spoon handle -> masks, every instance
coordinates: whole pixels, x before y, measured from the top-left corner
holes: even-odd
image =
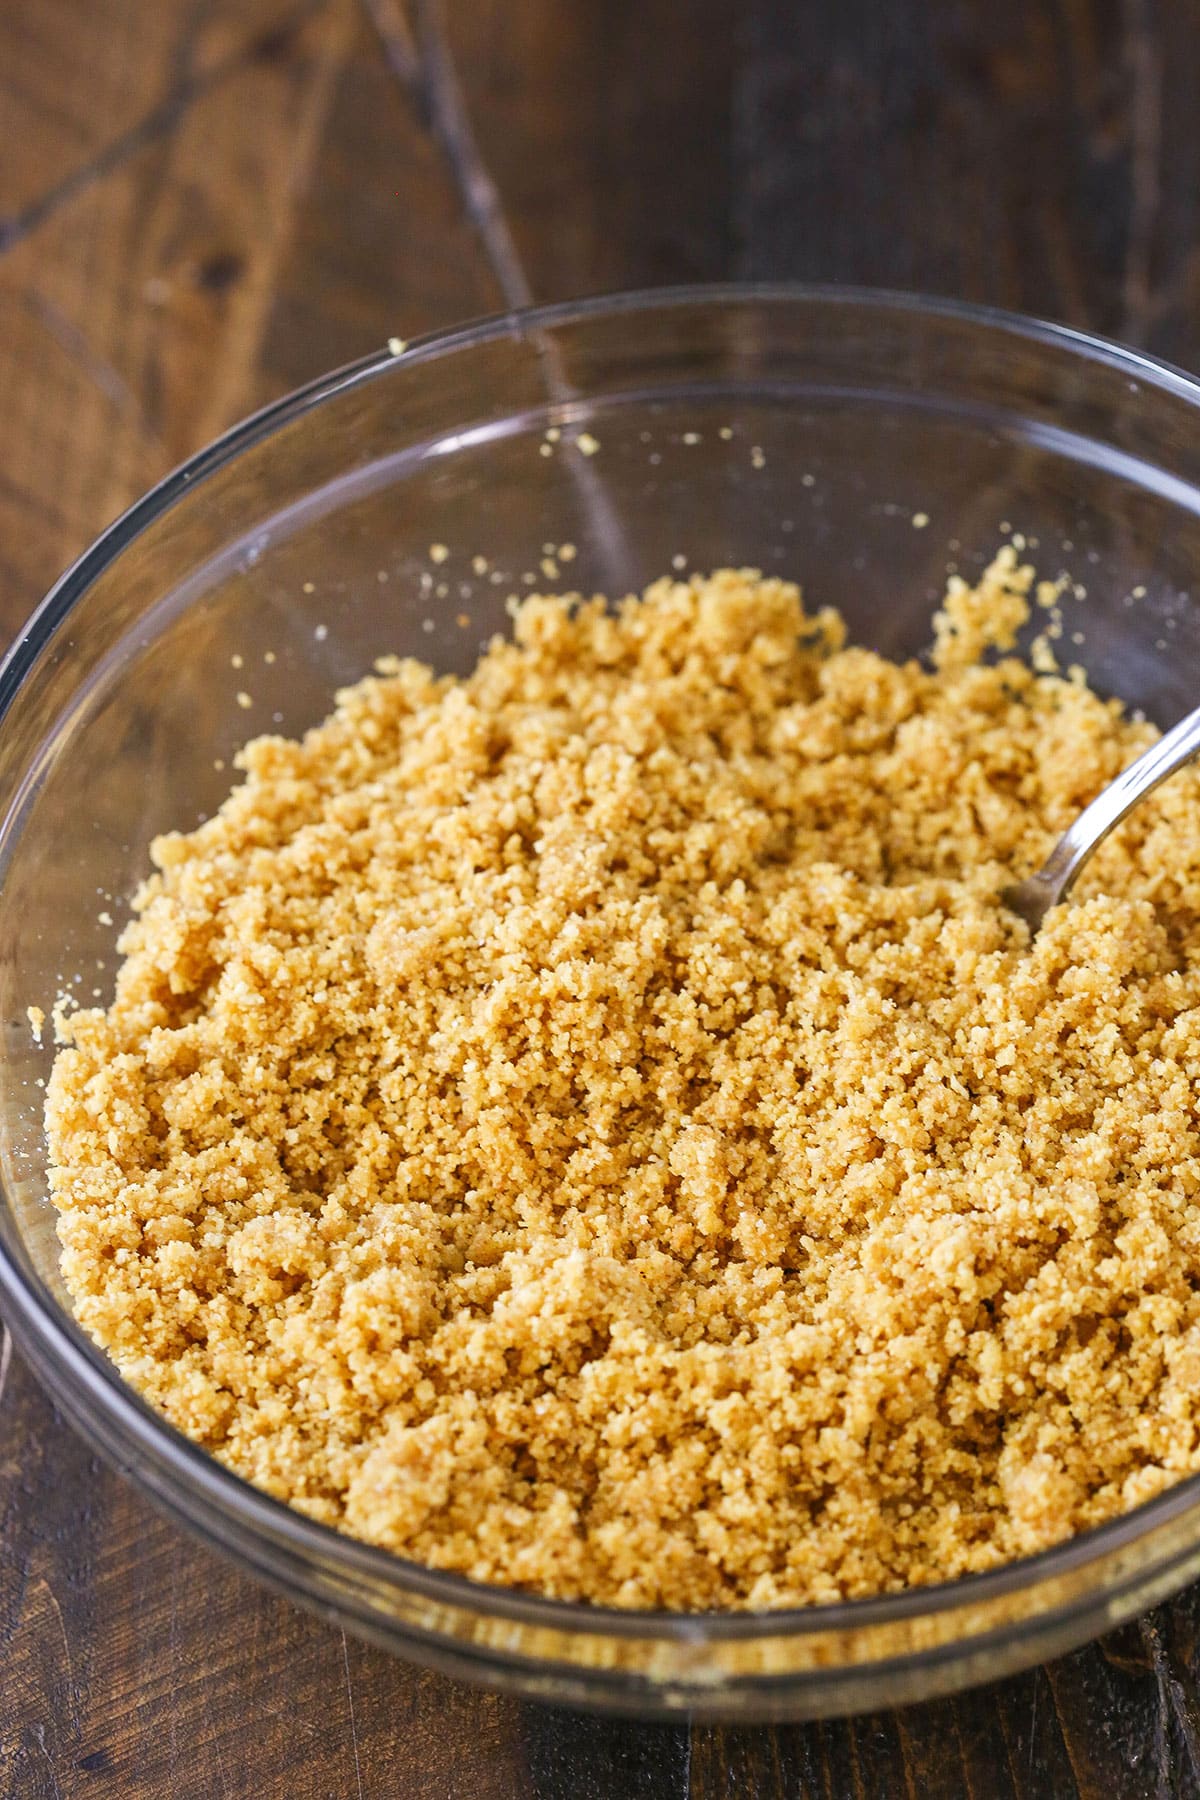
[[[1200,752],[1200,706],[1177,723],[1104,788],[1065,831],[1034,880],[1044,890],[1054,895],[1051,905],[1065,897],[1081,869],[1096,848],[1141,799]]]

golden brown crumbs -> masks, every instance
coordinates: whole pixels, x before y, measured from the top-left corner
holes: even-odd
[[[1033,943],[996,898],[1002,883],[1036,865],[1069,818],[1154,735],[1091,692],[1016,660],[975,661],[987,641],[1011,645],[1032,577],[1008,551],[976,588],[951,583],[932,671],[843,645],[836,616],[806,617],[796,587],[746,571],[664,582],[618,608],[533,597],[467,680],[439,678],[412,660],[341,694],[334,715],[298,743],[263,736],[241,753],[245,779],[209,824],[158,840],[111,1007],[66,1018],[46,1106],[65,1275],[85,1327],[165,1416],[241,1474],[316,1518],[428,1564],[487,1580],[633,1607],[772,1607],[865,1594],[988,1568],[1112,1516],[1200,1467],[1200,830],[1200,774],[1185,771],[1137,810]]]

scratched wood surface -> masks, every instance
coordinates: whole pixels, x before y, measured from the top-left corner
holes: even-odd
[[[240,414],[318,372],[380,343],[504,304],[670,280],[779,276],[910,285],[1028,309],[1115,334],[1200,368],[1200,0],[809,0],[365,0],[13,0],[0,14],[0,629],[11,635],[59,568],[152,479]],[[1007,1796],[1128,1800],[1200,1795],[1200,1591],[1052,1666],[954,1700],[837,1723],[773,1730],[662,1727],[580,1718],[478,1693],[398,1664],[295,1611],[183,1537],[86,1452],[52,1411],[0,1334],[0,1794],[15,1800],[86,1797],[565,1800]]]

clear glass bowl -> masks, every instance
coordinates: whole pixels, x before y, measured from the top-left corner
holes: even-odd
[[[152,1414],[76,1327],[65,1303],[45,1177],[40,1105],[51,1049],[34,1043],[25,1012],[67,989],[86,1002],[109,993],[114,940],[156,831],[194,823],[226,794],[233,748],[264,728],[296,732],[327,713],[333,691],[387,651],[418,653],[442,669],[467,670],[484,639],[507,625],[506,596],[539,581],[543,544],[573,542],[572,586],[622,592],[676,566],[753,565],[799,577],[812,601],[840,606],[856,638],[895,655],[919,651],[950,559],[969,572],[989,557],[1007,526],[1025,533],[1045,574],[1067,567],[1086,591],[1069,600],[1066,641],[1097,683],[1166,722],[1194,705],[1200,678],[1200,611],[1187,592],[1200,564],[1200,385],[1141,356],[1018,318],[876,293],[736,287],[624,297],[481,323],[342,370],[245,423],[167,480],[106,533],[53,590],[0,669],[0,985],[4,1031],[0,1094],[0,1303],[22,1349],[61,1408],[95,1446],[173,1516],[291,1596],[407,1659],[549,1700],[651,1714],[763,1719],[831,1714],[928,1696],[1046,1659],[1152,1604],[1200,1573],[1200,1479],[1185,1482],[1121,1520],[996,1573],[868,1601],[763,1615],[625,1614],[546,1600],[426,1570],[305,1520],[229,1473]]]

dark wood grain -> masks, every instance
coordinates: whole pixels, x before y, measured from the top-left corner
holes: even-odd
[[[154,0],[91,7],[5,8],[0,22],[0,206],[0,341],[0,402],[7,425],[0,477],[0,622],[13,631],[62,565],[145,486],[256,401],[260,344],[300,198],[324,127],[334,81],[357,23],[352,0],[255,0],[245,5],[161,5]],[[78,161],[66,170],[56,158],[39,179],[40,118],[61,72],[61,100],[89,120]],[[99,137],[101,122],[112,118],[112,136]]]
[[[762,0],[748,9],[738,88],[735,203],[740,274],[913,287],[1033,312],[1127,339],[1189,364],[1200,358],[1200,178],[1194,99],[1200,60],[1200,7],[1195,0],[1016,0],[1002,7],[951,1],[883,6],[860,0],[797,9]]]
[[[531,291],[540,300],[664,283],[720,279],[732,273],[734,254],[732,134],[737,70],[733,53],[742,9],[737,0],[691,0],[684,24],[676,0],[643,0],[640,5],[584,0],[566,8],[540,1],[515,7],[504,0],[446,7],[447,33],[469,97],[477,144],[504,197],[517,250]]]
[[[511,302],[671,280],[783,276],[915,286],[1036,311],[1123,336],[1200,367],[1200,0],[817,0],[799,7],[771,0],[301,0],[32,0],[0,11],[0,631],[13,633],[56,571],[149,482],[242,412],[378,343]],[[210,1796],[404,1800],[845,1800],[1187,1800],[1200,1794],[1200,1590],[1055,1665],[951,1700],[849,1720],[769,1730],[660,1726],[578,1717],[476,1692],[394,1662],[293,1609],[184,1537],[87,1453],[56,1415],[0,1339],[0,1794],[12,1800],[210,1800]]]

